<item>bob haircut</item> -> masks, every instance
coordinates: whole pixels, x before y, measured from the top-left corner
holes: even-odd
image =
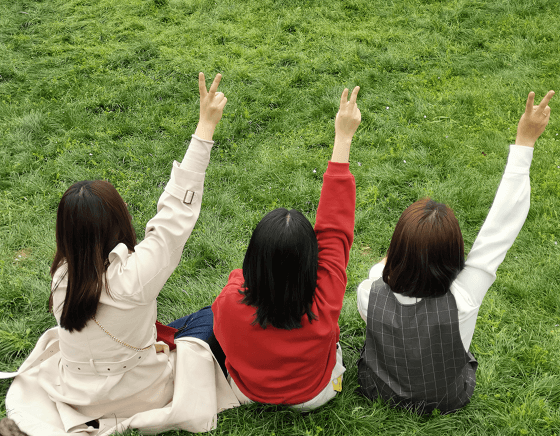
[[[58,207],[56,225],[56,238],[57,250],[50,271],[52,277],[65,262],[67,269],[68,283],[59,324],[71,332],[75,330],[80,331],[95,314],[103,288],[109,293],[109,286],[105,278],[109,254],[119,243],[124,243],[130,251],[134,251],[136,236],[126,204],[110,182],[99,181],[82,181],[74,184],[64,193]],[[49,310],[53,312],[53,294],[59,283],[52,288],[49,303]]]
[[[444,204],[435,202],[429,198],[425,198],[414,203],[403,212],[397,224],[388,250],[386,264],[383,271],[383,279],[389,286],[393,292],[412,297],[425,298],[442,296],[448,291],[453,281],[464,267],[464,243],[458,222],[452,210]]]
[[[280,329],[289,330],[302,327],[302,317],[306,314],[310,322],[317,317],[310,310],[317,283],[318,255],[318,243],[312,225],[302,213],[294,209],[290,210],[279,208],[268,213],[259,223],[253,233],[243,262],[244,290],[238,291],[244,295],[242,303],[256,307],[254,324],[258,323],[263,329],[270,325]]]

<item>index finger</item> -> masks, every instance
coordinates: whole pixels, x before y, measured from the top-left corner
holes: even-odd
[[[218,73],[215,78],[210,88],[209,92],[211,93],[215,93],[221,80],[222,76],[220,73]]]
[[[538,105],[540,110],[544,110],[548,104],[551,98],[554,96],[555,92],[552,90],[550,90],[541,101],[539,105]]]
[[[534,102],[535,93],[532,91],[531,91],[528,96],[526,103],[526,107],[525,112],[529,114],[532,113]]]
[[[201,97],[204,97],[207,93],[204,73],[200,72],[199,75],[199,92]]]
[[[340,103],[341,108],[343,104],[347,103],[348,99],[347,101],[348,92],[348,88],[345,88],[341,96]]]
[[[361,87],[357,86],[353,89],[350,99],[350,103],[352,104],[356,104],[357,97],[358,91],[359,93],[360,88]]]

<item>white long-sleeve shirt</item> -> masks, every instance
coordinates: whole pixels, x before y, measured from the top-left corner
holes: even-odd
[[[476,323],[478,312],[486,293],[496,278],[496,272],[525,222],[530,206],[530,186],[529,171],[533,154],[533,148],[524,146],[511,145],[507,164],[490,211],[474,243],[465,263],[465,267],[451,285],[450,290],[455,298],[458,309],[459,327],[465,350],[469,350]],[[359,285],[357,291],[357,299],[358,311],[366,323],[371,284],[381,277],[385,265],[383,260],[371,268],[368,278]],[[415,304],[420,298],[408,297],[395,293],[397,300],[402,304]]]

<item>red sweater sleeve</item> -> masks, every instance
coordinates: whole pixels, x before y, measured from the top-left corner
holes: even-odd
[[[355,219],[355,212],[356,190],[354,177],[350,172],[348,163],[329,162],[327,170],[323,177],[323,185],[316,218],[315,230],[319,246],[319,264],[317,286],[315,297],[317,305],[326,305],[337,323],[341,309],[347,282],[346,269],[349,259],[349,253],[352,245]]]

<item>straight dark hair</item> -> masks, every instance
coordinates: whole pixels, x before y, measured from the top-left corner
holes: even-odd
[[[252,235],[243,263],[244,289],[238,291],[244,295],[242,303],[256,307],[254,324],[258,323],[263,329],[270,325],[277,328],[288,330],[302,327],[302,318],[305,314],[310,322],[317,317],[310,311],[317,283],[318,257],[318,243],[312,225],[302,213],[294,209],[290,210],[279,208],[270,212],[259,222]]]
[[[425,198],[414,203],[405,210],[399,219],[392,237],[388,251],[386,264],[383,271],[383,279],[389,286],[393,292],[412,297],[425,298],[442,296],[448,291],[453,281],[464,267],[464,243],[459,224],[452,210],[444,204],[435,202],[429,198]]]
[[[110,182],[99,181],[82,181],[74,184],[64,193],[58,207],[56,225],[56,236],[57,250],[50,271],[52,278],[58,269],[65,265],[68,282],[59,325],[69,331],[80,331],[95,314],[103,288],[109,293],[109,285],[106,280],[106,271],[109,264],[109,253],[120,243],[124,243],[130,251],[134,251],[136,236],[126,204]],[[52,286],[48,309],[53,312],[53,293],[57,290],[58,283]]]

